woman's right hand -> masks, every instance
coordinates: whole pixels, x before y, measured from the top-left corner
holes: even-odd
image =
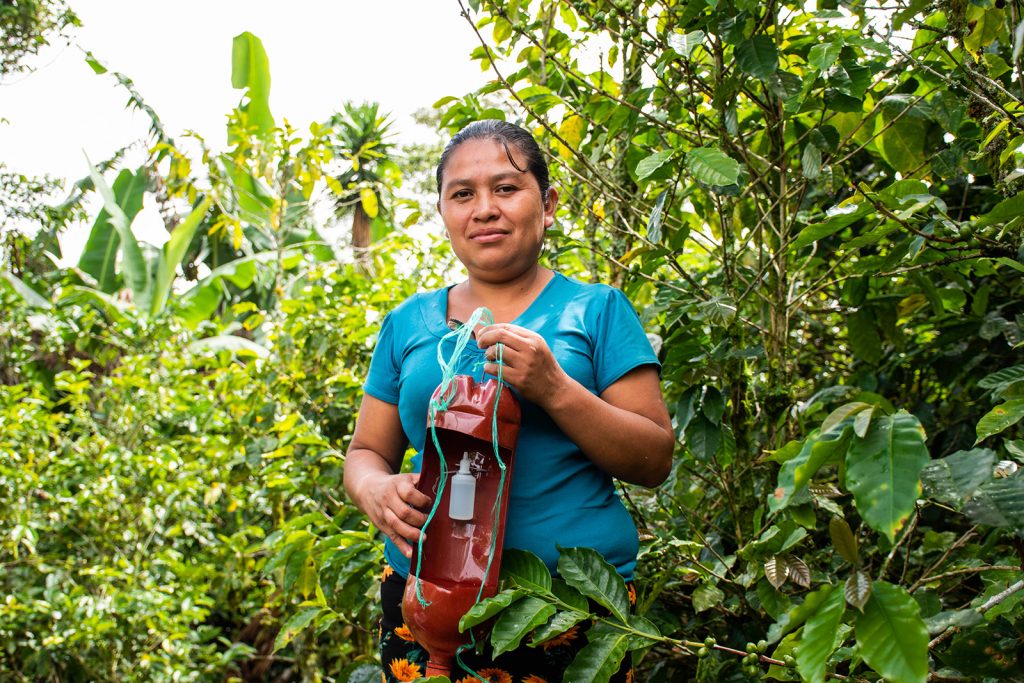
[[[391,540],[404,556],[411,557],[413,544],[418,542],[422,528],[427,518],[427,512],[433,500],[416,488],[419,475],[411,473],[393,474],[381,474],[363,479],[364,491],[364,510],[374,525]]]

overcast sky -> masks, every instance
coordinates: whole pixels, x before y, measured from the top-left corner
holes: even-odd
[[[146,135],[147,118],[125,110],[126,94],[109,75],[96,76],[85,62],[82,49],[89,50],[110,69],[128,75],[149,104],[158,112],[170,134],[178,138],[187,128],[200,133],[215,150],[226,146],[225,116],[238,102],[243,92],[230,87],[232,37],[247,30],[260,37],[268,54],[272,76],[271,109],[279,124],[284,118],[304,133],[313,120],[323,120],[347,101],[375,100],[394,115],[400,143],[425,136],[408,118],[412,112],[448,95],[461,96],[483,85],[491,77],[468,57],[478,40],[454,0],[296,0],[286,3],[257,0],[179,0],[173,3],[151,0],[69,0],[84,25],[75,31],[72,45],[48,49],[32,62],[35,72],[8,78],[0,87],[0,158],[10,170],[37,176],[46,173],[75,180],[87,174],[83,151],[94,161],[105,159],[117,148]],[[162,236],[142,225],[139,237],[155,243]]]

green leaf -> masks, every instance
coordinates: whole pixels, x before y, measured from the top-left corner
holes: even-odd
[[[1018,194],[997,203],[990,211],[975,219],[975,228],[981,228],[986,227],[998,223],[1002,223],[1021,215],[1024,215],[1024,193],[1018,193]]]
[[[815,433],[807,438],[798,454],[784,463],[778,475],[778,486],[769,499],[769,507],[773,512],[788,506],[794,495],[803,490],[820,468],[828,462],[841,460],[845,453],[852,437],[852,430],[848,424],[843,424],[826,433]]]
[[[808,179],[813,180],[818,178],[821,172],[822,158],[821,150],[815,144],[807,144],[802,155],[801,164],[801,171],[803,176]]]
[[[669,192],[666,188],[659,194],[656,200],[647,224],[647,239],[653,243],[660,243],[662,236],[662,218],[665,202]]]
[[[560,579],[553,579],[552,584],[552,592],[557,599],[575,611],[586,612],[590,612],[590,604],[586,597],[581,594],[578,590],[570,586],[564,581]]]
[[[797,669],[800,673],[803,681],[814,683],[824,680],[828,659],[836,647],[836,635],[845,610],[844,593],[835,586],[826,586],[819,591],[826,594],[818,610],[809,617],[804,627],[797,654]]]
[[[270,353],[267,348],[247,339],[233,335],[220,335],[197,340],[191,343],[188,348],[195,352],[214,352],[225,351],[241,357],[267,358]]]
[[[675,150],[670,149],[658,152],[643,159],[637,164],[635,171],[638,181],[643,180],[650,176],[665,164],[674,155]]]
[[[50,302],[22,281],[21,279],[9,272],[3,270],[2,274],[3,280],[7,282],[14,292],[20,296],[30,306],[37,308],[48,309],[52,308]]]
[[[100,290],[106,293],[113,293],[117,290],[116,265],[121,242],[118,229],[111,230],[109,211],[103,207],[94,222],[77,266],[95,278]],[[130,224],[142,208],[147,179],[144,169],[139,169],[138,173],[125,169],[119,173],[112,186],[114,201],[124,212],[126,220]]]
[[[720,447],[722,434],[720,427],[709,420],[701,413],[690,422],[685,431],[685,438],[687,449],[703,462],[711,462]]]
[[[293,640],[295,636],[302,631],[325,610],[319,607],[308,607],[303,609],[291,617],[280,630],[275,638],[273,651],[277,652]]]
[[[734,55],[739,68],[744,72],[756,78],[763,79],[774,73],[778,67],[779,55],[775,42],[772,38],[764,35],[758,35],[741,42],[736,46]]]
[[[833,545],[843,558],[855,566],[859,564],[859,553],[857,541],[848,523],[843,518],[835,516],[831,518],[829,525],[829,530]]]
[[[844,590],[845,599],[850,605],[863,612],[864,607],[870,597],[872,585],[870,575],[866,572],[862,570],[856,570],[850,575],[845,583]]]
[[[978,387],[989,389],[997,388],[1020,380],[1024,380],[1024,365],[1014,365],[1016,366],[1007,367],[986,376],[978,382]]]
[[[793,607],[775,624],[770,627],[768,635],[769,642],[776,642],[786,634],[799,628],[805,621],[819,610],[831,593],[819,590],[808,594],[802,603]]]
[[[561,554],[557,564],[558,572],[565,582],[607,609],[620,621],[625,622],[629,611],[629,601],[625,583],[614,567],[610,564],[596,551],[590,548],[575,547],[571,548],[559,548]]]
[[[544,562],[536,555],[528,551],[510,548],[503,552],[501,572],[502,578],[509,580],[519,586],[538,593],[550,593],[552,586],[552,577]]]
[[[908,94],[894,94],[884,97],[879,105],[880,114],[876,120],[876,143],[883,159],[896,170],[905,174],[915,171],[925,162],[925,139],[929,125],[929,117],[915,101],[917,99]]]
[[[689,58],[697,47],[701,45],[706,38],[706,34],[700,30],[685,33],[678,31],[675,32],[668,37],[668,43],[673,49],[685,58]]]
[[[829,432],[849,417],[865,410],[872,410],[873,406],[869,403],[858,401],[854,401],[842,405],[834,410],[822,423],[820,430],[823,434]]]
[[[296,582],[296,587],[303,596],[304,599],[308,599],[310,595],[314,593],[319,582],[319,578],[315,558],[308,554]]]
[[[248,88],[246,94],[248,101],[240,108],[247,114],[249,124],[255,125],[259,134],[266,135],[274,126],[274,120],[269,107],[270,78],[269,61],[261,40],[249,32],[244,32],[234,37],[232,51],[232,87],[237,89]]]
[[[556,614],[545,624],[534,633],[528,645],[531,647],[536,647],[553,638],[564,633],[577,624],[585,620],[591,615],[587,612],[572,611],[563,611]]]
[[[491,642],[494,649],[494,657],[517,648],[524,637],[537,627],[543,624],[555,614],[556,610],[554,606],[539,598],[531,596],[527,596],[515,602],[501,613],[494,625],[491,635]]]
[[[861,204],[849,203],[833,207],[826,212],[827,220],[806,226],[797,236],[793,242],[791,248],[797,250],[802,248],[831,235],[855,223],[871,213],[872,209],[867,203]]]
[[[975,444],[979,443],[985,439],[1001,432],[1024,418],[1024,398],[1010,400],[996,406],[984,416],[980,420],[977,425],[977,438]]]
[[[882,358],[883,354],[881,338],[875,324],[875,318],[869,310],[862,308],[849,316],[847,322],[849,343],[853,352],[856,357],[870,364],[877,364]]]
[[[525,595],[519,590],[506,590],[476,603],[469,611],[460,618],[459,625],[459,631],[464,632],[469,628],[488,620],[521,598]]]
[[[891,683],[925,683],[928,673],[928,635],[916,601],[903,588],[877,580],[872,587],[872,594],[865,607],[863,614],[857,616],[855,623],[856,640],[861,654],[868,665]]]
[[[686,155],[686,163],[687,167],[697,180],[708,185],[722,186],[735,184],[738,180],[740,169],[740,164],[717,148],[703,147],[691,149]]]
[[[855,438],[846,455],[846,471],[847,485],[854,495],[855,505],[864,521],[872,528],[888,537],[891,543],[895,541],[895,536],[913,510],[917,499],[921,492],[920,472],[930,458],[924,439],[924,431],[916,417],[904,411],[874,420],[865,438]]]
[[[834,64],[842,49],[842,44],[839,42],[831,42],[816,45],[811,48],[808,55],[808,63],[812,66],[820,71],[827,71]]]
[[[212,203],[212,197],[206,196],[183,221],[176,226],[169,240],[163,246],[158,264],[157,275],[150,308],[150,314],[155,315],[162,310],[170,293],[177,268],[180,264],[196,232]]]
[[[698,613],[705,611],[720,604],[724,601],[725,597],[724,593],[715,585],[704,583],[699,586],[693,591],[692,598],[692,605],[695,612]]]
[[[573,661],[565,671],[563,680],[575,683],[607,683],[614,674],[618,671],[625,656],[629,649],[629,639],[624,633],[617,635],[609,634],[592,640],[578,653]]]
[[[993,479],[978,489],[966,504],[965,513],[975,522],[991,526],[1008,527],[1015,530],[1019,533],[1024,532],[1024,474],[1019,470],[1016,476]]]
[[[987,448],[979,448],[965,451],[959,451],[940,459],[930,462],[922,471],[921,476],[925,492],[931,497],[960,509],[968,497],[973,495],[977,488],[991,479],[997,453]]]
[[[130,227],[131,220],[124,210],[118,203],[113,192],[96,168],[89,163],[90,175],[95,187],[103,199],[104,208],[109,216],[108,223],[115,228],[121,242],[122,262],[122,275],[127,286],[132,292],[135,305],[142,310],[147,310],[150,289],[148,264]]]

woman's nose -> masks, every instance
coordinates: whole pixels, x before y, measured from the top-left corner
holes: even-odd
[[[474,213],[474,219],[482,221],[489,220],[497,216],[499,211],[494,197],[488,193],[482,193],[478,195]]]

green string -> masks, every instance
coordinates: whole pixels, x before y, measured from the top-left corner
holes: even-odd
[[[442,372],[442,379],[437,397],[431,397],[428,412],[430,420],[431,437],[440,461],[440,473],[437,494],[418,541],[418,550],[415,574],[415,592],[421,606],[426,607],[432,604],[422,596],[420,577],[423,553],[423,544],[427,529],[437,512],[447,481],[446,461],[437,434],[435,419],[438,412],[447,410],[455,396],[454,380],[458,363],[478,324],[493,325],[494,319],[490,311],[484,307],[477,308],[467,321],[443,337],[438,346],[437,356]],[[497,543],[497,527],[507,470],[506,465],[500,455],[498,432],[498,408],[504,385],[503,374],[503,343],[496,345],[497,380],[498,384],[492,416],[492,442],[495,458],[501,471],[497,495],[492,510],[492,539],[484,576],[475,600],[475,605],[481,601],[487,577],[490,573]],[[459,647],[456,652],[456,663],[482,683],[488,683],[485,679],[462,661],[462,652],[476,646],[475,636],[470,629],[470,642]],[[455,338],[455,348],[446,360],[442,348],[445,342],[451,338]]]

